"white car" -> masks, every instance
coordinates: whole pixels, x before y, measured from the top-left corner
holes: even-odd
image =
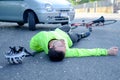
[[[74,9],[70,3],[68,1],[64,0],[0,0],[0,21],[11,22],[16,22],[21,26],[25,24],[25,23],[29,23],[28,24],[30,30],[34,30],[36,29],[35,25],[38,23],[44,23],[42,24],[46,23],[48,24],[51,23],[55,23],[53,24],[57,23],[66,24],[69,22],[70,19],[72,21],[74,19],[75,13]]]

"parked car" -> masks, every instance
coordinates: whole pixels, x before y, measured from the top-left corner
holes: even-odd
[[[70,3],[66,0],[0,0],[0,21],[11,22],[15,22],[20,26],[25,25],[23,24],[28,23],[29,29],[30,30],[34,30],[36,29],[35,25],[39,23],[48,23],[48,24],[52,23],[56,24],[56,23],[67,24],[69,21],[70,20],[72,21],[74,19],[75,13],[74,9]]]

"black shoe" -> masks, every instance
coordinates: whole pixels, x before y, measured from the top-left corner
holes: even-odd
[[[80,34],[81,38],[85,38],[89,36],[90,36],[90,32],[85,32],[87,33],[82,33]]]
[[[78,38],[79,37],[77,41],[78,42],[82,39],[87,37],[90,36],[90,32],[88,32],[84,33],[78,34]]]

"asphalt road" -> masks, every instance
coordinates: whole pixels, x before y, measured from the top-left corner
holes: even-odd
[[[31,57],[25,58],[22,64],[16,65],[9,65],[5,59],[4,54],[9,50],[9,46],[24,46],[28,50],[32,52],[29,47],[29,42],[32,36],[42,30],[48,31],[60,26],[61,25],[37,25],[37,30],[35,31],[29,31],[27,27],[27,25],[21,26],[23,27],[18,27],[16,23],[6,23],[0,22],[0,80],[120,80],[120,50],[117,56],[108,56],[94,57],[74,58],[67,58],[60,62],[53,62],[49,61],[48,56],[43,53],[41,53],[35,56],[36,57]],[[115,23],[110,25],[98,27],[93,27],[93,32],[92,32],[90,37],[87,38],[82,40],[78,43],[74,45],[74,47],[83,48],[109,48],[112,46],[118,46],[120,49],[120,20],[117,16],[117,18],[113,17],[113,18],[119,20]],[[73,22],[77,22],[83,20],[81,19],[85,19],[89,21],[96,18],[91,17],[88,19],[86,19],[86,16],[81,17],[83,18],[77,17],[76,18]],[[89,31],[84,27],[80,27],[72,31],[76,32],[84,32]],[[109,17],[106,18],[109,19]]]

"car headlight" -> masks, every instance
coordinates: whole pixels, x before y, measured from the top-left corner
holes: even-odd
[[[51,12],[53,11],[52,5],[50,4],[45,4],[45,7],[46,11]]]

